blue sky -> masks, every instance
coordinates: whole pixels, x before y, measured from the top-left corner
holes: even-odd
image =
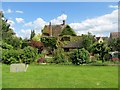
[[[83,33],[83,34],[88,32],[88,31],[99,36],[108,36],[111,31],[117,31],[117,19],[115,15],[117,15],[117,2],[73,2],[61,2],[63,3],[57,2],[44,2],[46,3],[40,2],[3,2],[2,5],[2,9],[4,12],[6,18],[9,19],[9,23],[11,24],[11,28],[13,28],[17,35],[18,36],[20,36],[24,38],[29,36],[31,28],[36,30],[36,33],[41,33],[41,29],[45,26],[44,25],[51,21],[54,24],[60,24],[63,18],[64,19],[65,19],[67,24],[69,24],[76,32],[79,35]],[[108,27],[109,26],[111,27]]]

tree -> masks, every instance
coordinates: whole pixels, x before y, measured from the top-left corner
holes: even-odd
[[[86,35],[82,35],[82,44],[83,48],[84,48],[89,51],[90,51],[90,48],[92,44],[93,44],[95,39],[94,38],[95,36],[88,32],[88,34]]]
[[[67,35],[76,36],[76,34],[72,28],[68,25],[67,24],[65,28],[63,28],[63,30],[60,35],[63,36],[63,35]]]
[[[112,51],[119,51],[120,53],[120,47],[119,49],[120,45],[120,38],[118,37],[119,38],[114,38],[109,40],[108,45],[111,47]]]
[[[35,31],[33,30],[31,30],[30,40],[32,40],[32,39],[35,35]]]
[[[102,61],[103,64],[104,62],[104,55],[107,54],[108,54],[108,53],[110,50],[111,49],[107,46],[108,45],[103,42],[99,43],[97,42],[93,44],[91,48],[92,48],[91,51],[93,54],[99,54],[100,58]]]
[[[30,41],[30,46],[31,46],[38,49],[38,53],[39,55],[42,51],[44,46],[42,42],[38,41],[32,41],[34,40]]]
[[[40,41],[41,35],[42,34],[38,34],[36,35],[31,39],[34,41]]]

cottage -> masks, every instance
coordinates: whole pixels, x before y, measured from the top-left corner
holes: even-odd
[[[53,38],[55,38],[53,37],[57,38],[57,45],[58,49],[59,47],[64,49],[65,51],[69,51],[69,49],[75,49],[80,47],[80,42],[81,44],[80,40],[81,38],[80,37],[82,36],[76,36],[76,34],[75,33],[69,25],[66,25],[65,20],[63,20],[63,23],[59,25],[52,25],[50,21],[49,25],[45,25],[42,31],[42,38],[46,37]],[[65,33],[64,34],[64,35],[61,34]]]

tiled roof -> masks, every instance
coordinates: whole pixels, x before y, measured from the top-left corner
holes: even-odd
[[[120,37],[120,32],[111,32],[110,34],[110,38],[115,38]]]
[[[72,40],[71,38],[71,42],[70,40],[67,44],[68,45],[64,44],[63,48],[78,48],[82,47],[82,43],[81,45],[82,41],[82,38],[79,36],[71,36]]]
[[[64,27],[63,25],[51,25],[52,29],[51,27],[52,31],[52,36],[59,36],[61,33]],[[45,25],[45,26],[42,33],[44,33],[42,34],[46,33],[50,35],[50,32],[49,25]]]

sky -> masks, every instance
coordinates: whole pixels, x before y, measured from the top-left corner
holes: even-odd
[[[89,32],[96,35],[97,36],[109,36],[110,32],[117,32],[118,30],[118,3],[116,2],[3,2],[2,5],[2,10],[6,19],[8,19],[8,23],[12,26],[11,27],[15,32],[18,37],[27,38],[29,38],[31,30],[35,30],[36,34],[41,33],[42,28],[43,30],[44,25],[49,24],[49,22],[52,22],[53,25],[60,24],[61,24],[63,20],[66,20],[66,24],[69,24],[75,31],[77,35],[86,34]]]

